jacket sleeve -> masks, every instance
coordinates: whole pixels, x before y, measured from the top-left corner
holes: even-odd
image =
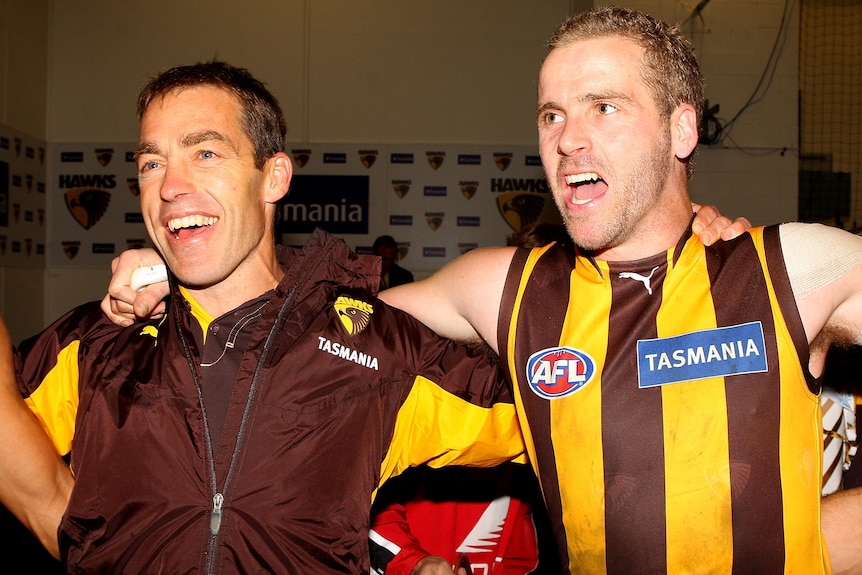
[[[403,505],[392,502],[372,517],[372,527],[369,539],[372,572],[389,575],[410,575],[418,560],[432,554],[424,549],[412,532]]]
[[[435,336],[423,342],[421,359],[414,382],[400,408],[395,423],[393,437],[381,467],[381,483],[388,478],[399,474],[408,467],[426,463],[432,468],[455,464],[482,467],[490,467],[507,461],[526,462],[526,448],[508,386],[495,361],[484,353]]]
[[[82,340],[97,330],[110,330],[114,329],[101,312],[96,301],[70,311],[41,333],[21,343],[15,353],[15,367],[19,391],[52,441],[58,453],[64,455],[70,452],[78,408],[79,348]]]

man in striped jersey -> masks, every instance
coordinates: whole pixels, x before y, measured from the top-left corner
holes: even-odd
[[[862,327],[862,238],[821,225],[790,224],[754,229],[737,240],[706,247],[692,238],[688,185],[704,101],[702,77],[692,49],[680,31],[632,10],[609,8],[578,14],[559,26],[539,75],[537,117],[541,157],[558,207],[577,249],[478,250],[460,258],[431,278],[387,295],[390,302],[416,315],[441,334],[462,340],[480,336],[499,352],[514,385],[520,420],[566,564],[572,573],[829,573],[852,567],[859,546],[845,530],[859,521],[849,515],[841,526],[841,509],[859,508],[857,492],[844,492],[844,499],[828,500],[821,529],[822,434],[818,396],[825,352],[831,344],[859,344]]]

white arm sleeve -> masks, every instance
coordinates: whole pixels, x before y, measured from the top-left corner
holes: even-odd
[[[862,264],[862,237],[834,227],[818,224],[810,224],[794,222],[780,225],[779,230],[783,254],[793,293],[797,300],[831,283]]]

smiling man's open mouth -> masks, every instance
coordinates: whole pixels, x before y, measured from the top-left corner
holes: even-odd
[[[584,172],[582,173],[566,175],[564,180],[572,189],[571,203],[574,205],[583,205],[592,201],[606,192],[608,188],[603,179],[597,174],[593,172]]]
[[[198,228],[210,226],[218,221],[218,217],[207,217],[200,215],[192,215],[169,220],[167,226],[170,231],[176,235],[182,230]]]

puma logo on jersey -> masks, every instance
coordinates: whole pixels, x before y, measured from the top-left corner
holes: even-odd
[[[140,336],[144,336],[144,335],[152,337],[154,341],[154,347],[158,345],[159,330],[158,325],[159,327],[166,320],[167,314],[160,319],[157,326],[151,324],[145,325],[139,333]]]
[[[649,275],[645,276],[634,272],[623,272],[618,275],[622,279],[633,279],[639,281],[643,283],[649,295],[652,295],[652,291],[650,283],[653,275],[660,266],[655,266],[651,271]]]

